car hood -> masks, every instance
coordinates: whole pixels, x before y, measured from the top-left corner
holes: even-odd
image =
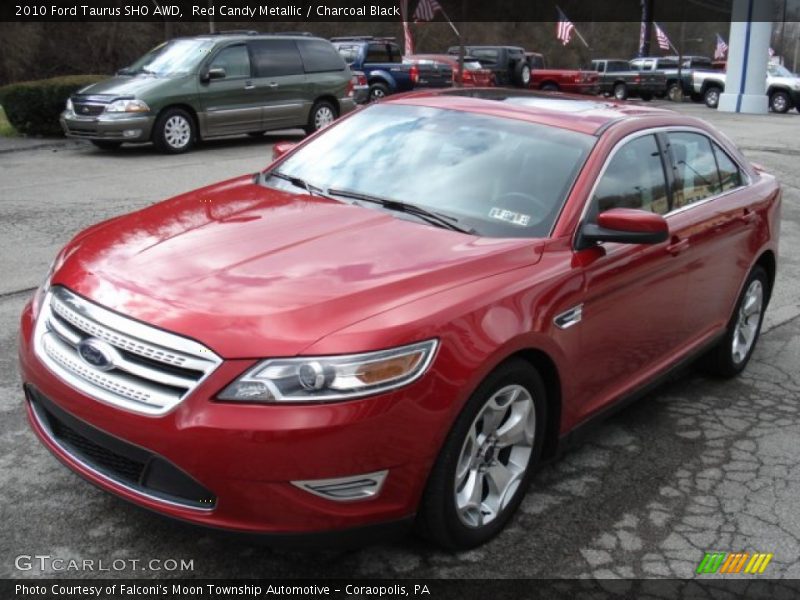
[[[200,341],[225,358],[296,355],[322,337],[368,317],[458,285],[537,262],[541,256],[542,240],[506,240],[482,238],[401,219],[388,213],[311,196],[288,193],[256,185],[250,176],[205,188],[116,219],[77,236],[64,251],[65,260],[52,280],[112,310]]]
[[[153,89],[163,85],[166,81],[175,81],[171,78],[157,77],[145,74],[133,76],[118,76],[92,84],[80,90],[77,95],[120,97],[140,97]]]

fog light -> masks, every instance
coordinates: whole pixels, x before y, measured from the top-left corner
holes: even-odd
[[[377,472],[347,477],[319,480],[293,481],[292,484],[306,491],[318,496],[332,500],[344,502],[348,501],[363,500],[375,497],[379,494],[389,470],[384,470]]]
[[[123,137],[127,138],[131,138],[140,136],[142,130],[140,129],[129,129],[123,131]]]

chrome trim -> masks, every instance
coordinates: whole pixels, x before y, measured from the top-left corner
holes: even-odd
[[[607,157],[591,188],[590,192],[585,199],[583,208],[578,222],[578,226],[573,234],[572,244],[575,248],[581,225],[584,223],[593,198],[601,180],[605,174],[611,162],[619,150],[630,141],[646,135],[654,135],[658,133],[683,132],[698,133],[716,143],[737,166],[742,174],[744,182],[741,186],[728,190],[694,203],[673,210],[663,215],[665,219],[695,207],[700,206],[710,201],[718,199],[752,185],[753,181],[748,171],[736,157],[730,155],[725,149],[719,138],[702,129],[691,126],[682,126],[675,125],[669,126],[653,127],[634,132],[619,140]]]
[[[340,502],[349,502],[372,499],[379,495],[388,474],[388,469],[376,472],[345,477],[315,480],[291,481],[292,485],[312,494],[330,500]],[[336,496],[336,492],[345,492],[350,489],[355,490],[357,495],[348,497]]]
[[[560,329],[565,330],[579,323],[582,319],[583,304],[580,304],[561,313],[554,318],[554,324]]]
[[[150,493],[144,488],[137,487],[113,477],[91,465],[75,454],[66,446],[59,441],[53,433],[46,419],[39,413],[41,409],[35,401],[29,401],[35,421],[50,442],[56,446],[71,459],[100,479],[121,487],[130,492],[142,497],[159,503],[184,509],[207,513],[213,511],[217,506],[202,507],[167,499]]]
[[[173,409],[200,385],[220,365],[223,360],[207,348],[194,341],[133,320],[92,303],[60,286],[55,286],[48,291],[37,320],[34,336],[34,352],[47,368],[73,388],[101,402],[148,416],[161,416]],[[111,346],[115,350],[113,370],[102,370],[83,361],[76,350],[81,341],[97,339]],[[186,369],[185,373],[175,372],[175,368]],[[135,357],[146,359],[140,362]]]

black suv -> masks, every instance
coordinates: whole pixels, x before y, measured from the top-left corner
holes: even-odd
[[[532,65],[524,49],[520,47],[510,46],[471,46],[464,46],[465,54],[478,60],[484,68],[490,69],[494,73],[497,86],[507,86],[512,85],[524,88],[528,88],[530,84]],[[448,49],[448,54],[458,56],[460,51],[458,46],[453,46]]]

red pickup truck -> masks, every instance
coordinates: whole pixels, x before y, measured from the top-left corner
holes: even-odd
[[[560,91],[581,94],[596,95],[599,91],[599,78],[598,73],[592,71],[559,69],[547,69],[543,54],[528,52],[526,54],[532,66],[530,88],[552,91]]]

